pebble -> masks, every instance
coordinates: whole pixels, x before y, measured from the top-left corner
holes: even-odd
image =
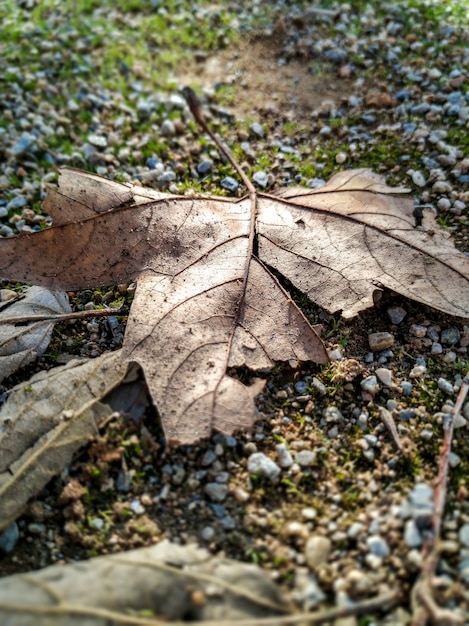
[[[455,327],[451,327],[446,329],[442,330],[440,337],[440,343],[445,347],[452,347],[456,345],[460,342],[461,336],[460,331]]]
[[[302,467],[311,467],[315,463],[316,459],[316,454],[314,451],[306,450],[302,450],[296,454],[295,461]]]
[[[320,565],[327,562],[332,548],[332,544],[329,538],[319,535],[313,535],[307,540],[304,553],[307,565],[314,570]]]
[[[379,386],[376,375],[370,375],[360,382],[360,385],[363,391],[365,391],[371,394],[375,394],[379,389]]]
[[[19,529],[17,524],[13,521],[0,536],[0,552],[4,554],[10,554],[14,549],[19,539]]]
[[[427,182],[425,178],[422,173],[422,172],[418,171],[414,171],[411,176],[412,178],[413,183],[419,187],[425,187],[425,186]]]
[[[222,502],[225,500],[228,493],[228,485],[216,482],[208,483],[204,486],[204,491],[211,501],[216,502]]]
[[[273,461],[263,453],[257,452],[249,456],[247,466],[249,474],[264,477],[274,482],[278,477],[282,469]]]
[[[231,192],[234,192],[238,190],[239,184],[235,179],[230,176],[227,176],[220,181],[220,185],[224,188]]]
[[[412,383],[411,383],[407,381],[402,381],[400,385],[404,396],[408,396],[411,394],[413,387]]]
[[[252,177],[254,182],[258,185],[263,188],[266,188],[269,182],[269,178],[266,172],[262,171],[258,171],[254,173],[253,177]]]
[[[425,337],[425,336],[427,332],[427,327],[416,324],[412,324],[409,330],[410,334],[416,337],[421,338]]]
[[[393,324],[397,325],[401,323],[404,319],[406,317],[407,313],[402,307],[391,307],[387,309],[387,313],[392,323]]]
[[[387,387],[391,387],[393,386],[392,375],[392,371],[386,368],[377,368],[375,371],[376,376],[382,384],[386,386]]]
[[[444,378],[440,377],[437,382],[438,388],[443,391],[449,395],[453,395],[454,391],[454,388],[452,384]]]
[[[264,131],[263,127],[260,123],[256,122],[254,122],[250,124],[249,128],[252,133],[252,134],[261,139],[264,138]]]
[[[205,160],[200,162],[197,166],[197,173],[203,176],[204,176],[208,174],[212,171],[213,167],[213,163],[209,160]]]
[[[289,468],[293,464],[293,460],[292,456],[285,443],[280,443],[275,446],[277,453],[280,467],[285,468]]]
[[[379,535],[372,535],[367,538],[366,543],[370,553],[374,555],[380,557],[385,558],[390,555],[390,550],[388,545],[384,538]]]
[[[462,545],[467,548],[469,548],[469,523],[465,523],[460,527],[459,532],[459,540]]]
[[[394,337],[391,333],[387,332],[376,332],[368,335],[368,340],[371,352],[379,352],[394,345]]]
[[[416,524],[414,519],[410,519],[405,522],[404,529],[404,533],[403,538],[406,545],[411,548],[415,548],[422,545],[422,538]]]

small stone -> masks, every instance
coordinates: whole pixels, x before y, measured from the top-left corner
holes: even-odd
[[[249,474],[265,477],[274,482],[278,477],[281,471],[280,467],[273,461],[263,453],[259,452],[256,452],[249,457],[247,466]]]
[[[454,428],[456,429],[461,428],[466,426],[467,422],[467,421],[459,412],[454,418]]]
[[[130,509],[137,515],[141,515],[145,512],[145,508],[138,499],[134,500],[130,503]]]
[[[293,464],[293,460],[292,456],[285,443],[278,443],[276,447],[277,454],[279,458],[279,463],[280,467],[285,468],[289,468]]]
[[[434,435],[434,433],[431,429],[427,427],[422,430],[420,434],[420,438],[425,441],[428,441],[432,439]]]
[[[329,405],[324,409],[322,414],[326,421],[330,423],[331,422],[336,423],[344,421],[343,415],[337,407],[333,405]]]
[[[392,371],[386,368],[379,368],[375,370],[376,377],[380,380],[381,383],[387,387],[391,387],[393,386],[392,377]]]
[[[445,347],[450,347],[454,346],[460,342],[461,336],[460,331],[455,327],[452,327],[445,329],[441,332],[440,339],[441,344]]]
[[[0,553],[8,554],[13,551],[19,538],[19,529],[16,522],[12,522],[0,536]]]
[[[407,381],[402,381],[400,387],[401,385],[402,392],[404,396],[409,396],[412,391],[413,386],[412,383],[411,383]]]
[[[314,376],[311,381],[311,388],[317,393],[321,396],[325,396],[327,394],[327,390],[325,385],[318,379]]]
[[[443,360],[444,362],[448,364],[453,363],[456,361],[457,357],[456,353],[453,351],[449,351],[444,355]]]
[[[211,526],[207,526],[202,529],[201,535],[202,539],[206,540],[207,541],[211,541],[215,535],[215,531],[214,530]]]
[[[426,180],[421,171],[414,171],[412,174],[412,180],[415,185],[419,187],[424,187],[426,184]]]
[[[419,378],[423,376],[427,371],[427,369],[425,365],[415,365],[410,372],[409,375],[410,378]]]
[[[263,171],[258,171],[254,173],[253,177],[252,177],[254,182],[261,187],[264,188],[268,185],[269,179],[267,174]]]
[[[449,455],[448,459],[449,465],[451,468],[457,467],[461,462],[461,457],[457,454],[453,452],[450,452]]]
[[[160,130],[161,135],[165,136],[170,137],[174,136],[176,134],[176,130],[174,124],[171,120],[167,119],[166,118],[161,125]]]
[[[392,323],[396,325],[401,323],[404,319],[407,314],[407,312],[401,307],[391,307],[387,309],[387,313]]]
[[[404,528],[404,541],[407,546],[411,548],[415,548],[422,545],[422,538],[415,522],[412,518],[406,521]]]
[[[211,172],[212,170],[213,165],[211,161],[207,160],[202,160],[197,166],[197,170],[198,174],[204,176]]]
[[[412,324],[409,330],[410,334],[416,337],[421,338],[425,337],[425,336],[427,332],[427,328],[424,326],[416,324]]]
[[[379,535],[371,535],[366,539],[367,546],[371,554],[376,556],[385,558],[385,557],[389,556],[390,551],[387,542]]]
[[[451,396],[454,392],[454,388],[452,384],[444,378],[440,377],[438,380],[437,385],[438,383],[438,388]]]
[[[349,528],[348,527],[347,536],[351,539],[356,539],[361,532],[362,532],[364,528],[364,524],[359,522],[353,522]]]
[[[339,348],[335,348],[335,349],[329,351],[328,354],[330,360],[333,361],[339,361],[343,360],[343,356],[342,352]]]
[[[90,135],[87,139],[88,143],[92,145],[93,146],[100,148],[106,148],[108,144],[107,138],[105,136],[99,135]]]
[[[316,455],[315,452],[308,450],[302,450],[296,454],[295,461],[302,467],[311,467],[314,463],[316,459]]]
[[[347,158],[347,157],[346,153],[342,152],[338,152],[335,158],[336,163],[338,164],[342,164],[346,162]]]
[[[17,210],[22,208],[27,205],[27,201],[25,197],[20,195],[16,195],[18,196],[15,196],[8,202],[6,206],[6,210],[7,212],[11,210]]]
[[[211,483],[207,483],[204,487],[204,491],[211,501],[216,502],[223,502],[226,498],[228,491],[228,485],[215,482]]]
[[[257,137],[261,139],[264,137],[264,130],[262,126],[262,125],[257,122],[253,122],[249,127],[250,131]]]
[[[201,463],[202,467],[206,467],[212,464],[217,459],[217,455],[215,454],[214,450],[210,448],[210,449],[207,450],[202,458]]]
[[[99,531],[103,529],[105,521],[101,518],[94,518],[90,520],[89,525],[91,529]]]
[[[372,352],[379,352],[385,349],[392,347],[394,344],[394,337],[391,333],[387,332],[376,332],[368,335],[368,340],[370,348]]]
[[[459,532],[459,540],[462,545],[467,548],[469,548],[469,523],[465,523],[460,527]]]
[[[360,385],[363,390],[371,394],[373,394],[377,392],[379,388],[379,385],[377,381],[377,377],[375,375],[371,375],[362,380],[360,384]]]
[[[233,178],[229,176],[228,176],[221,180],[220,184],[221,186],[229,191],[234,192],[238,189],[239,185],[237,181]]]
[[[438,342],[433,342],[431,348],[431,354],[436,355],[442,354],[443,353],[443,349],[442,345]]]
[[[329,538],[319,535],[314,535],[307,540],[305,548],[305,557],[307,565],[312,569],[314,569],[320,565],[327,562],[330,554],[332,545]]]
[[[451,201],[447,198],[440,198],[437,203],[437,207],[439,210],[444,212],[449,210],[451,206]]]
[[[445,181],[439,181],[435,182],[432,187],[432,191],[435,193],[442,194],[447,194],[452,192],[452,188],[451,184]]]

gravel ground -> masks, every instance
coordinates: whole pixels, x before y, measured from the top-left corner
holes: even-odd
[[[155,1],[145,11],[136,3],[93,3],[85,15],[63,3],[49,3],[47,9],[29,0],[10,7],[0,41],[0,151],[4,159],[0,177],[0,236],[47,227],[49,220],[40,210],[46,183],[56,181],[58,166],[68,165],[178,193],[244,194],[242,188],[209,139],[198,132],[177,87],[189,81],[203,96],[208,116],[261,190],[294,184],[316,187],[345,167],[370,167],[412,190],[417,209],[430,208],[464,254],[468,252],[469,23],[467,5],[442,2],[323,3],[322,7],[278,2],[266,15],[258,2],[247,2],[231,8],[173,2],[170,11]],[[468,324],[385,292],[376,308],[348,322],[326,314],[299,293],[292,293],[310,319],[323,323],[332,361],[326,368],[304,365],[297,371],[280,364],[269,374],[266,391],[259,400],[259,421],[251,434],[219,435],[192,447],[166,449],[155,413],[149,409],[142,424],[117,416],[106,432],[32,502],[27,513],[0,540],[2,575],[146,545],[167,538],[182,544],[195,540],[215,553],[259,564],[291,592],[302,608],[351,603],[385,588],[400,588],[407,599],[422,562],[421,547],[431,520],[431,497],[445,415],[453,404],[467,366]],[[469,509],[467,452],[469,409],[467,402],[456,426],[437,586],[439,604],[467,617],[469,608]],[[3,381],[3,392],[38,369],[66,361],[72,355],[94,356],[120,345],[125,320],[58,325],[48,354],[36,366]],[[78,309],[131,300],[132,288],[121,286],[70,294],[72,305]],[[411,608],[408,601],[385,617],[363,622],[351,617],[348,624],[406,624]],[[407,452],[400,454],[387,427],[391,419]]]

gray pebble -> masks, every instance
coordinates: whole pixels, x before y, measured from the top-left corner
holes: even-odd
[[[409,396],[412,391],[413,386],[410,382],[406,381],[402,381],[401,384],[402,392],[404,396]]]
[[[360,384],[360,385],[363,390],[369,393],[373,394],[377,392],[379,388],[379,385],[377,381],[377,377],[375,375],[371,375],[362,380]]]
[[[221,180],[220,185],[224,188],[232,192],[235,192],[238,188],[239,187],[239,183],[233,178],[229,176],[227,176]]]
[[[9,525],[0,537],[0,552],[7,554],[11,553],[14,549],[19,538],[19,530],[16,522]]]
[[[316,459],[316,455],[315,452],[308,450],[301,450],[296,454],[295,461],[302,467],[309,467],[313,465]]]
[[[438,342],[433,342],[432,346],[431,347],[431,354],[438,355],[443,353],[443,349],[442,345]]]
[[[213,165],[211,161],[207,160],[203,160],[198,164],[197,169],[198,174],[202,175],[203,176],[211,172],[212,170]]]
[[[100,148],[106,148],[108,144],[107,138],[105,136],[99,135],[90,135],[87,139],[88,143],[92,145],[93,146]]]
[[[37,149],[36,141],[36,137],[28,133],[24,133],[14,144],[8,151],[12,156],[19,156],[29,151],[33,152]]]
[[[437,181],[432,185],[432,190],[434,193],[445,194],[451,193],[452,189],[452,188],[451,184],[445,181]]]
[[[451,396],[454,392],[454,388],[452,384],[444,378],[440,377],[438,380],[437,385],[438,383],[438,388]]]
[[[274,482],[278,477],[281,471],[280,467],[273,461],[263,453],[257,452],[249,456],[247,465],[249,474],[265,477]]]
[[[205,453],[201,460],[201,466],[206,467],[210,465],[217,459],[217,455],[215,454],[214,450],[210,448]]]
[[[228,485],[215,482],[211,482],[213,483],[208,483],[204,486],[204,490],[205,494],[209,497],[209,499],[215,502],[223,502],[226,498],[228,491]]]
[[[210,526],[207,526],[202,529],[201,534],[202,539],[206,540],[207,541],[211,541],[215,535],[215,533],[214,529]]]
[[[264,136],[264,130],[262,126],[262,125],[257,122],[252,122],[254,123],[250,124],[249,128],[252,133],[259,138],[263,138]]]
[[[264,188],[267,186],[269,181],[268,176],[264,171],[259,171],[254,173],[253,177],[253,181],[261,187]]]
[[[387,309],[387,313],[392,323],[396,325],[401,323],[407,314],[405,310],[401,307],[391,307]]]
[[[406,545],[411,548],[415,548],[422,545],[422,538],[415,522],[413,519],[410,519],[405,522],[404,529],[404,534],[403,538]]]
[[[311,388],[317,393],[321,396],[325,396],[327,392],[326,386],[318,379],[314,376],[311,381]]]
[[[384,538],[379,535],[372,535],[367,538],[366,543],[369,550],[371,554],[384,558],[388,556],[390,552],[389,547],[387,543]]]
[[[90,520],[89,525],[91,529],[96,530],[98,531],[103,529],[104,525],[104,520],[101,518],[94,518]]]
[[[380,380],[381,383],[387,387],[392,387],[393,384],[392,379],[392,371],[386,368],[379,368],[375,370],[376,377]]]
[[[419,187],[424,187],[426,184],[426,180],[421,171],[414,171],[412,174],[412,179],[413,183]]]
[[[339,409],[335,406],[332,405],[325,408],[322,413],[323,417],[325,418],[327,422],[343,422],[344,420],[343,416]]]
[[[450,347],[454,346],[459,343],[461,337],[460,332],[456,327],[452,327],[445,329],[441,332],[440,339],[441,344],[445,347]]]
[[[276,447],[277,454],[279,458],[279,463],[280,467],[285,468],[291,467],[293,464],[293,460],[292,456],[285,443],[278,443]]]
[[[18,195],[14,196],[6,205],[5,216],[9,210],[17,210],[22,208],[27,205],[27,201],[25,197]]]
[[[166,118],[161,125],[160,130],[161,135],[165,136],[170,137],[174,136],[176,134],[176,130],[174,124],[171,120],[167,119]]]
[[[460,527],[459,532],[459,540],[462,545],[467,548],[469,548],[469,523],[465,523]]]

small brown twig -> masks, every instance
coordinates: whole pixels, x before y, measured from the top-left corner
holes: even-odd
[[[432,521],[433,531],[432,539],[423,546],[423,561],[420,575],[412,592],[413,601],[415,605],[412,626],[423,626],[429,622],[439,626],[458,626],[464,624],[464,619],[450,611],[438,607],[432,596],[432,580],[436,573],[439,557],[439,546],[442,521],[446,499],[449,464],[449,459],[454,428],[454,420],[461,410],[469,389],[469,371],[462,381],[460,389],[454,406],[444,422],[444,433],[443,444],[439,459],[439,467],[434,489],[434,508]]]
[[[128,308],[122,308],[118,309],[100,309],[79,311],[65,314],[59,314],[55,315],[51,314],[41,314],[33,315],[15,316],[8,318],[4,318],[0,317],[0,324],[22,324],[30,322],[37,322],[46,321],[57,322],[73,320],[85,320],[90,318],[115,316],[126,316],[129,312]]]

